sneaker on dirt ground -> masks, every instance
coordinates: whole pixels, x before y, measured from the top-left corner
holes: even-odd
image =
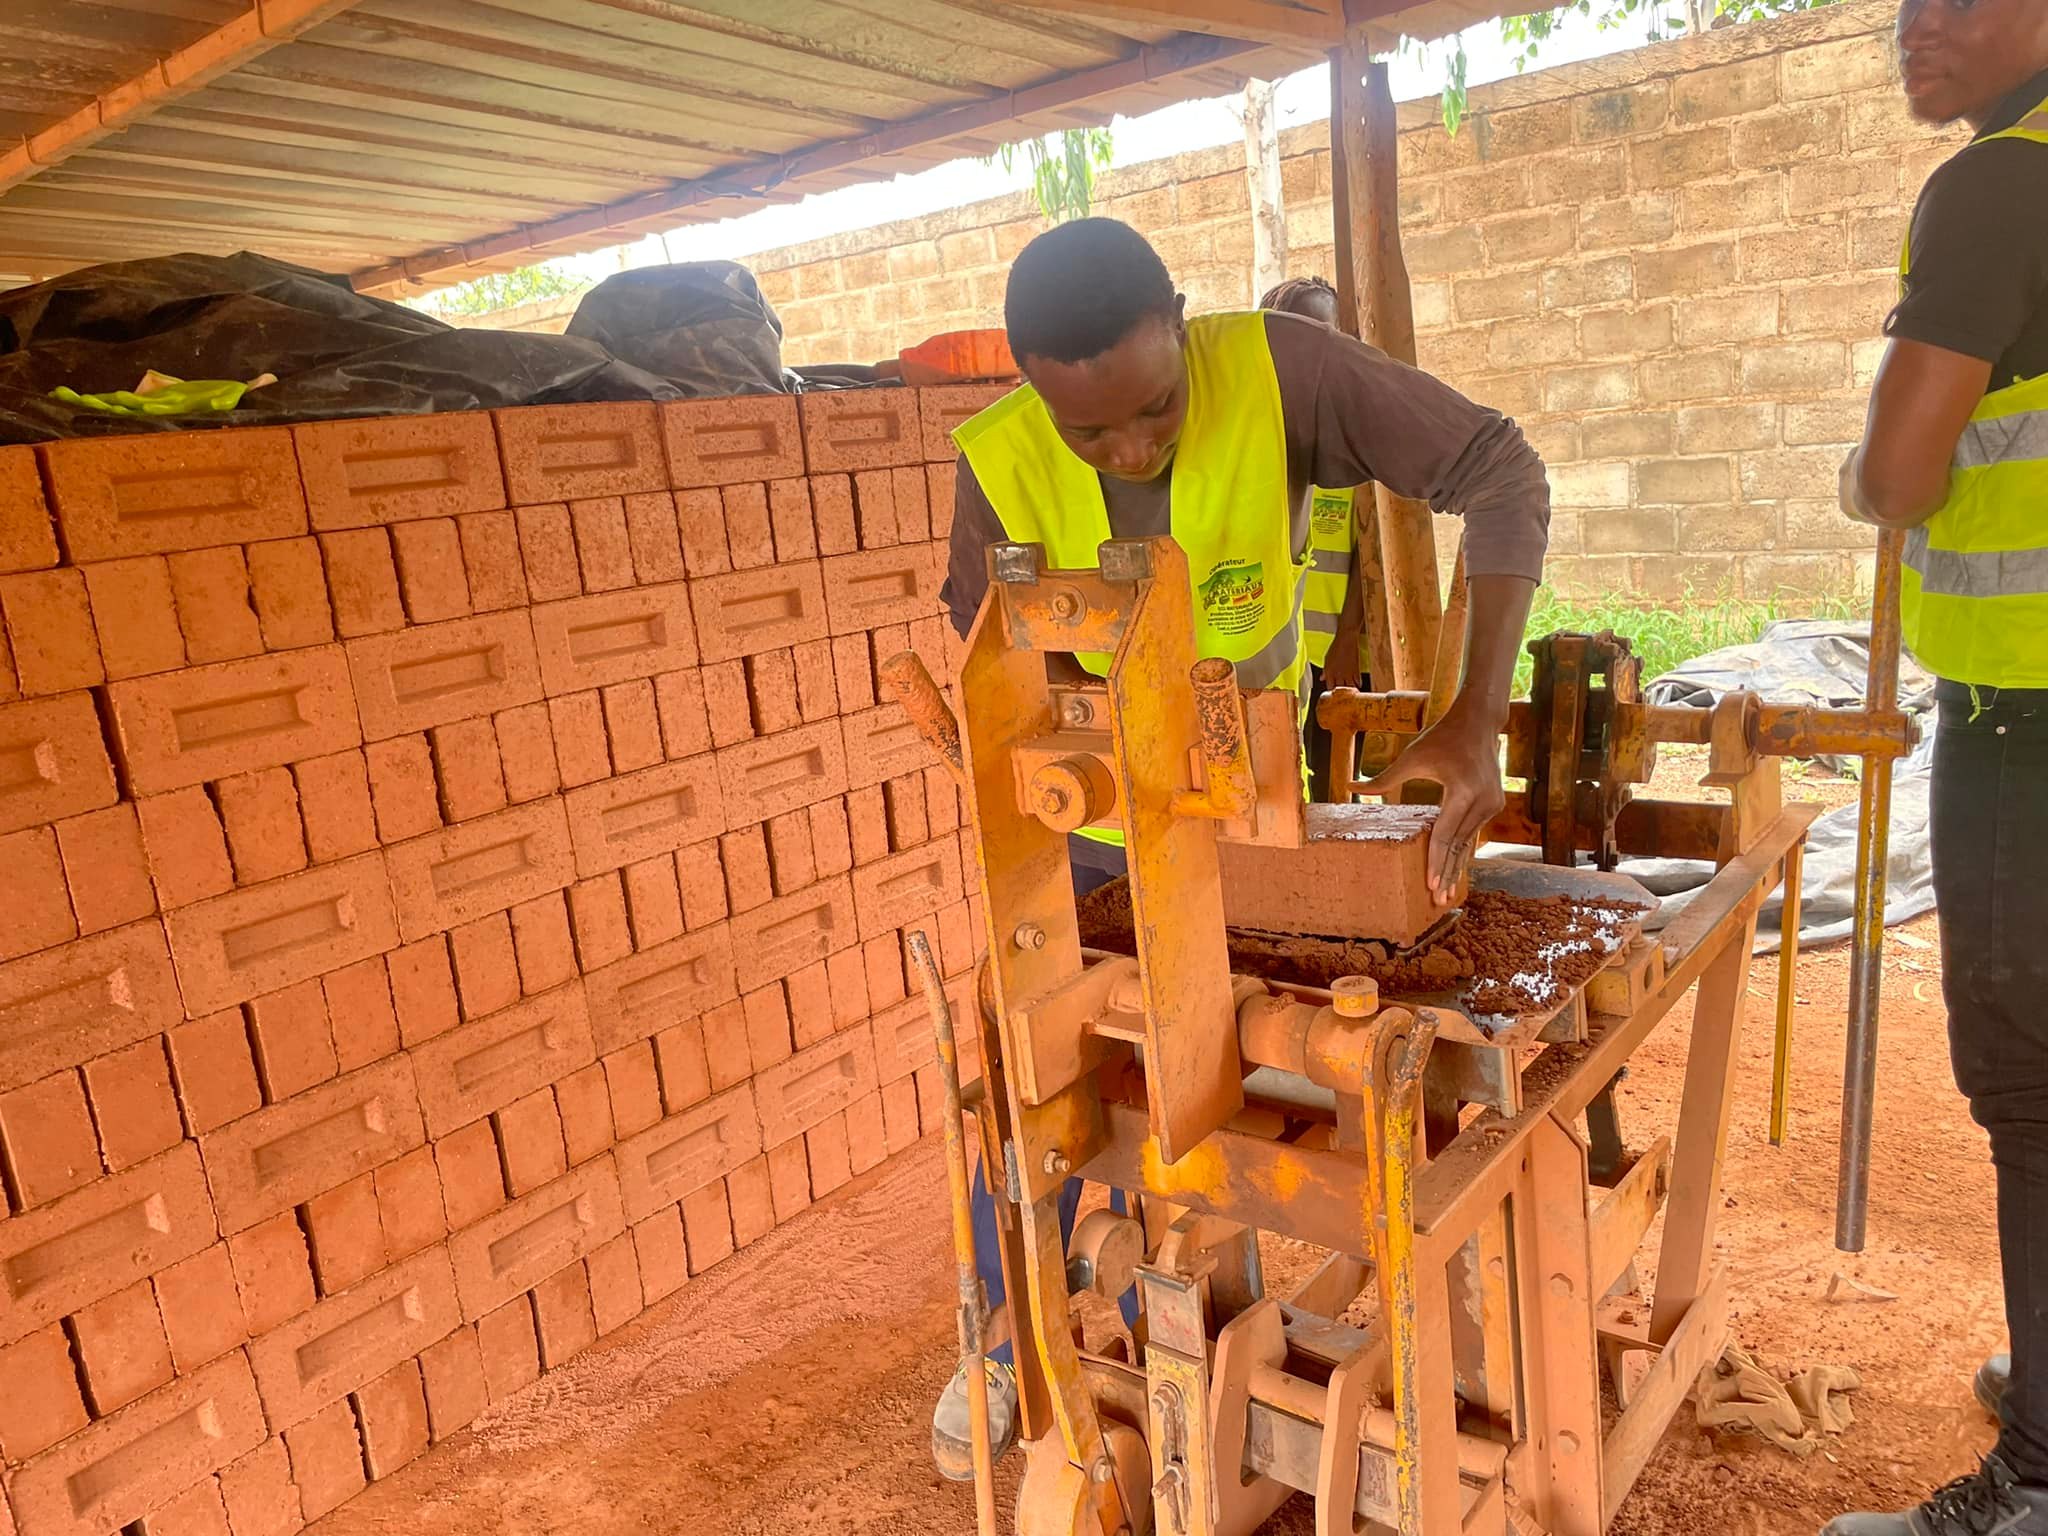
[[[1976,1399],[1994,1419],[2002,1418],[2001,1405],[2010,1381],[2011,1357],[2009,1353],[1998,1353],[1989,1357],[1976,1373],[1973,1385]]]
[[[968,1391],[968,1364],[963,1361],[942,1393],[934,1410],[932,1437],[933,1458],[941,1475],[955,1482],[968,1482],[974,1479]],[[991,1461],[998,1460],[1017,1443],[1019,1395],[1012,1367],[994,1360],[983,1361],[988,1385]]]
[[[1826,1526],[1820,1536],[2048,1536],[2048,1488],[2019,1484],[2002,1458],[1996,1453],[1987,1456],[1978,1470],[1937,1490],[1928,1500],[1911,1510],[1893,1513],[1852,1513],[1839,1516]]]

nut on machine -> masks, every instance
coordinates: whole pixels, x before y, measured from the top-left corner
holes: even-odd
[[[958,721],[914,657],[885,669],[907,712],[964,778],[979,846],[989,950],[978,1017],[962,1023],[983,1070],[968,1092],[997,1206],[1028,1457],[1016,1511],[1022,1536],[1244,1536],[1298,1490],[1314,1496],[1318,1536],[1390,1530],[1402,1536],[1593,1536],[1607,1527],[1696,1376],[1726,1339],[1727,1282],[1712,1253],[1732,1072],[1758,906],[1795,865],[1813,807],[1782,805],[1754,710],[1703,721],[1730,803],[1670,814],[1670,840],[1709,849],[1721,869],[1659,940],[1628,942],[1593,980],[1527,1028],[1486,1029],[1451,1009],[1383,1003],[1364,977],[1316,990],[1231,974],[1218,850],[1224,843],[1286,851],[1304,840],[1294,699],[1239,692],[1228,665],[1197,663],[1186,560],[1171,539],[1105,542],[1098,570],[1047,570],[1038,546],[996,546],[989,593],[966,644]],[[1627,721],[1632,669],[1594,649],[1575,684],[1553,672],[1546,728],[1520,709],[1523,767],[1545,757],[1542,800],[1502,819],[1546,848],[1627,846],[1642,812],[1624,791],[1645,762],[1626,758],[1633,727],[1586,734],[1588,718]],[[1629,1056],[1695,985],[1689,1064],[1676,1124],[1635,1156],[1589,1154]],[[1137,956],[1084,952],[1071,891],[1066,834],[1095,820],[1123,827]],[[1420,697],[1349,695],[1323,718],[1353,736],[1343,763],[1388,756],[1420,725]],[[1083,1288],[1113,1297],[1134,1279],[1141,1303],[1137,1356],[1084,1348],[1072,1297]],[[1070,1175],[1136,1193],[1140,1215],[1090,1214],[1063,1252],[1057,1199]],[[1329,1257],[1284,1296],[1267,1292],[1257,1239],[1262,1230],[1316,1244]],[[1604,894],[1618,876],[1536,866],[1543,890]],[[1069,684],[1047,662],[1065,652],[1109,655],[1108,676]],[[1633,1259],[1661,1210],[1655,1287],[1639,1295]]]

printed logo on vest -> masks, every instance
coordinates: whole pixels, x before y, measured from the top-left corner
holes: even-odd
[[[1197,589],[1206,628],[1219,635],[1236,636],[1252,632],[1258,628],[1264,616],[1266,587],[1262,561],[1225,560],[1215,565]]]
[[[1347,496],[1330,493],[1318,493],[1312,500],[1311,512],[1313,533],[1317,538],[1333,544],[1343,541],[1348,532],[1353,510],[1351,499]]]

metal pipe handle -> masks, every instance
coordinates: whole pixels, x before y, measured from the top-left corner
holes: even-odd
[[[956,780],[964,789],[966,780],[959,722],[921,658],[913,651],[903,651],[889,657],[878,666],[878,676],[904,710],[911,723],[939,755]]]

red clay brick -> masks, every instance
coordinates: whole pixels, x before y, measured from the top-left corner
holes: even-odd
[[[634,1225],[631,1231],[645,1303],[650,1307],[682,1287],[688,1275],[687,1252],[679,1207],[670,1206]]]
[[[262,1079],[264,1102],[278,1105],[337,1074],[341,1067],[334,1053],[334,1030],[328,1026],[328,997],[319,985],[319,977],[252,999],[248,1005],[250,1037],[256,1048],[256,1075]]]
[[[577,1166],[605,1151],[615,1140],[610,1105],[609,1087],[601,1065],[592,1064],[557,1081],[553,1086],[569,1166]]]
[[[83,572],[106,674],[117,680],[183,667],[186,658],[166,561],[160,555],[88,565]],[[326,601],[323,583],[320,599],[324,610]]]
[[[852,858],[855,866],[864,866],[887,856],[891,850],[886,800],[879,784],[852,789],[846,796]]]
[[[599,1158],[535,1191],[452,1237],[449,1245],[465,1316],[480,1316],[574,1262],[624,1229],[617,1178],[609,1159]]]
[[[509,499],[518,506],[541,501],[620,495],[665,489],[667,469],[654,405],[649,401],[524,407],[494,412]]]
[[[245,1342],[247,1330],[227,1244],[217,1243],[202,1252],[155,1275],[152,1280],[173,1363],[179,1373],[188,1373]]]
[[[449,930],[448,936],[463,1016],[472,1020],[506,1007],[519,1000],[520,990],[510,918],[502,911]]]
[[[281,1438],[271,1437],[253,1451],[221,1468],[217,1478],[233,1536],[295,1536],[304,1523],[297,1487],[291,1480],[289,1455]]]
[[[506,505],[491,417],[480,410],[300,425],[292,428],[313,526],[317,529],[358,527],[453,515]]]
[[[0,837],[0,905],[9,913],[9,922],[0,928],[0,960],[8,960],[59,944],[78,935],[76,919],[70,903],[58,842],[54,830],[45,826]]]
[[[748,993],[740,1000],[747,1020],[750,1057],[756,1072],[789,1058],[793,1052],[790,1017],[782,985],[776,982]]]
[[[780,563],[817,558],[818,552],[809,483],[802,479],[782,479],[770,483],[767,488],[775,558]]]
[[[851,1171],[856,1175],[866,1172],[881,1163],[888,1156],[882,1099],[878,1090],[854,1099],[845,1110]]]
[[[374,1171],[374,1185],[387,1262],[394,1263],[441,1240],[447,1229],[440,1179],[432,1148],[423,1146]]]
[[[451,824],[504,809],[508,802],[494,722],[487,718],[461,721],[435,727],[428,733],[434,760],[442,817]]]
[[[807,813],[810,824],[811,844],[816,872],[820,878],[848,872],[853,866],[851,836],[845,799],[836,796],[808,806]]]
[[[937,765],[937,757],[897,704],[890,702],[875,709],[842,716],[841,725],[851,787],[865,788]]]
[[[818,553],[827,556],[853,552],[859,545],[852,481],[845,474],[825,475],[814,474],[807,479],[814,515]]]
[[[423,1351],[419,1357],[432,1439],[438,1442],[471,1423],[485,1410],[489,1396],[475,1328],[465,1324]]]
[[[302,1230],[293,1212],[284,1212],[230,1237],[227,1242],[247,1328],[252,1333],[264,1333],[312,1307],[315,1297],[311,1259]]]
[[[315,1277],[321,1296],[334,1296],[385,1266],[385,1242],[373,1175],[366,1173],[309,1199],[300,1214],[308,1239]]]
[[[704,1040],[707,1065],[712,1090],[719,1092],[747,1081],[752,1071],[746,1016],[743,1006],[736,999],[705,1011],[700,1021]]]
[[[502,777],[508,801],[518,804],[551,795],[561,786],[554,739],[547,704],[535,703],[499,713],[493,720]]]
[[[912,389],[886,387],[805,394],[798,399],[808,469],[815,474],[922,462],[922,434],[918,412],[918,392]]]
[[[622,875],[634,948],[643,951],[681,936],[685,930],[673,856],[663,855],[625,866]]]
[[[612,770],[599,693],[594,690],[549,699],[547,703],[562,787],[571,789],[596,782],[609,776]]]
[[[541,1371],[538,1342],[530,1299],[522,1294],[477,1321],[477,1336],[482,1368],[490,1401],[497,1402],[515,1394],[539,1378]]]
[[[923,458],[931,465],[952,466],[958,454],[950,434],[969,419],[1010,392],[1013,386],[997,383],[974,383],[923,387],[918,392],[919,439]]]
[[[699,648],[707,664],[823,638],[828,632],[821,564],[806,561],[697,579],[688,584]]]
[[[234,884],[223,830],[211,799],[202,788],[192,787],[143,798],[136,803],[141,833],[159,902],[166,910],[227,892]]]
[[[615,773],[626,773],[650,767],[663,761],[665,757],[656,706],[653,684],[644,678],[602,689],[602,700],[611,755]]]
[[[107,1170],[117,1172],[133,1166],[177,1144],[184,1135],[183,1123],[172,1089],[162,1036],[155,1036],[87,1062],[84,1071],[88,1094],[99,1133],[102,1156]]]
[[[385,854],[401,934],[408,941],[508,908],[569,884],[573,864],[566,818],[559,801],[545,800],[501,812],[395,846]]]
[[[757,1156],[727,1175],[726,1186],[735,1245],[744,1247],[770,1232],[775,1224],[771,1179],[766,1156]]]
[[[59,557],[33,451],[25,446],[0,448],[0,571],[15,571],[54,565]]]
[[[889,690],[879,682],[880,665],[890,658],[911,648],[911,631],[909,622],[886,625],[869,632],[871,654],[877,670],[877,699],[886,700],[890,698]]]
[[[747,691],[744,664],[738,660],[705,666],[701,672],[710,739],[713,745],[721,748],[750,740],[753,734],[752,701]]]
[[[884,796],[889,820],[892,849],[900,853],[933,840],[925,807],[924,781],[922,774],[913,774],[889,781],[884,787]]]
[[[577,870],[586,875],[598,874],[702,840],[716,832],[726,821],[715,761],[708,755],[648,769],[573,791],[566,798],[568,822],[575,849]]]
[[[948,770],[933,766],[924,771],[925,802],[931,835],[938,838],[957,831],[961,824],[961,809],[958,789]]]
[[[525,606],[528,601],[527,579],[521,559],[517,520],[513,512],[494,510],[470,514],[456,519],[470,601],[475,611],[481,613]]]
[[[53,506],[71,560],[82,562],[249,542],[304,533],[307,523],[298,467],[289,432],[278,427],[68,440],[41,446]]]
[[[853,495],[860,548],[867,551],[886,550],[900,542],[895,502],[895,479],[887,469],[873,469],[853,475]]]
[[[845,1116],[843,1111],[834,1114],[803,1134],[808,1157],[810,1182],[814,1198],[822,1198],[850,1181],[852,1174]]]
[[[494,1117],[508,1189],[515,1199],[562,1175],[568,1166],[560,1119],[551,1088],[543,1088],[498,1110]]]
[[[533,634],[548,695],[554,696],[657,675],[697,664],[697,648],[688,583],[670,583],[539,605],[530,610]]]
[[[315,539],[308,537],[251,544],[245,552],[249,580],[265,649],[278,650],[328,643],[335,639],[334,623],[320,547]]]
[[[365,749],[366,770],[379,834],[384,843],[395,843],[436,830],[441,826],[440,799],[429,745],[425,734],[413,734],[376,742]]]
[[[957,467],[955,462],[927,464],[927,503],[930,514],[934,541],[949,542],[954,519],[957,490]]]
[[[623,503],[634,576],[640,584],[681,581],[686,573],[679,536],[679,527],[673,497],[667,490],[626,496]]]
[[[394,951],[386,957],[393,1001],[403,1043],[411,1048],[455,1026],[459,1018],[451,964],[444,936],[437,934]]]
[[[726,898],[723,868],[719,861],[718,845],[714,840],[677,850],[675,858],[686,929],[693,931],[724,920],[729,910]]]
[[[353,750],[297,763],[292,766],[308,855],[316,863],[327,863],[372,850],[378,845],[378,833],[364,752]]]
[[[214,785],[215,802],[219,810],[238,884],[250,885],[305,869],[308,860],[295,780],[287,768],[275,767],[224,778]]]
[[[558,891],[510,908],[517,967],[522,990],[530,996],[574,978],[577,973],[573,935],[570,926],[566,898]]]
[[[435,1142],[433,1147],[449,1228],[460,1230],[503,1206],[506,1200],[501,1160],[492,1126],[488,1120],[479,1120]]]
[[[524,580],[530,601],[537,603],[577,596],[582,589],[571,518],[566,503],[520,506],[516,511],[517,538],[523,561]]]
[[[398,575],[389,533],[381,527],[319,534],[336,634],[346,639],[398,629],[406,622]]]
[[[772,1146],[811,1128],[877,1088],[873,1044],[867,1030],[848,1030],[755,1074],[754,1089],[764,1142]]]
[[[682,1202],[682,1212],[691,1276],[700,1274],[733,1253],[732,1226],[723,1179],[700,1188]]]
[[[735,915],[764,906],[774,895],[764,836],[759,825],[750,825],[719,839],[720,859],[725,872],[729,908]]]
[[[908,994],[905,978],[901,935],[896,931],[890,930],[865,942],[862,947],[867,979],[870,1013],[878,1013],[904,1000]]]
[[[467,616],[472,610],[458,528],[452,519],[442,518],[403,523],[389,530],[400,579],[402,601],[412,624],[425,624]]]
[[[585,1269],[579,1262],[558,1271],[535,1286],[533,1296],[543,1370],[554,1369],[595,1341],[597,1335]]]
[[[744,1084],[657,1123],[652,1128],[622,1140],[617,1151],[618,1179],[627,1220],[639,1221],[667,1206],[689,1199],[759,1153],[761,1142],[751,1093]]]
[[[239,1008],[228,1008],[175,1028],[167,1039],[176,1075],[178,1096],[194,1134],[203,1135],[236,1118],[260,1107],[262,1100],[244,1016]]]
[[[233,1233],[305,1202],[424,1143],[410,1062],[401,1056],[320,1085],[287,1102],[252,1113],[205,1138],[200,1145],[222,1232]]]
[[[807,1147],[803,1137],[795,1137],[770,1148],[767,1155],[775,1218],[778,1224],[788,1221],[809,1207],[811,1200]]]
[[[632,941],[621,879],[617,872],[609,872],[571,885],[568,892],[569,909],[580,969],[588,972],[631,954]]]
[[[100,1177],[103,1167],[83,1082],[77,1070],[66,1070],[0,1096],[0,1141],[16,1203],[29,1209],[52,1201]]]
[[[790,649],[760,653],[746,659],[745,664],[755,734],[764,736],[795,728],[803,722],[798,700],[794,654]]]
[[[610,1094],[615,1133],[622,1138],[630,1137],[655,1124],[662,1116],[662,1105],[653,1049],[642,1040],[604,1056],[602,1063]]]
[[[828,1037],[836,1027],[830,992],[829,970],[825,963],[819,962],[804,967],[785,979],[784,986],[788,1000],[792,1039],[795,1050],[802,1050]]]
[[[630,1233],[623,1233],[592,1251],[586,1261],[591,1305],[598,1335],[607,1334],[629,1322],[643,1309],[644,1301],[633,1237]]]
[[[839,713],[835,672],[830,641],[818,640],[794,647],[790,653],[795,675],[798,718],[805,723],[816,723],[830,718]]]
[[[833,1009],[835,1029],[851,1028],[869,1016],[865,957],[861,948],[855,947],[834,953],[825,961]]]
[[[569,507],[584,592],[593,593],[611,591],[634,585],[635,576],[625,510],[622,498],[614,496],[572,502]]]
[[[21,692],[28,695],[44,695],[93,686],[106,677],[81,572],[68,568],[0,577],[0,599]]]
[[[60,1325],[53,1323],[0,1350],[0,1379],[8,1382],[8,1390],[0,1395],[0,1454],[9,1464],[25,1461],[88,1424],[88,1416],[67,1337]]]
[[[411,1052],[420,1103],[428,1134],[439,1137],[546,1088],[551,1082],[590,1063],[594,1058],[589,1018],[581,988],[572,984],[524,1001],[447,1033]]]
[[[158,908],[134,805],[125,803],[57,823],[55,829],[73,908],[81,934],[95,934],[151,915]]]
[[[927,501],[927,487],[924,467],[919,466],[892,470],[893,488],[899,539],[906,544],[925,543],[931,539],[931,527]]]
[[[796,809],[768,819],[765,824],[775,896],[786,896],[816,880],[818,873],[811,844],[810,819],[807,810]]]
[[[330,1297],[252,1342],[247,1353],[270,1423],[283,1427],[298,1424],[357,1390],[458,1326],[456,1295],[447,1249],[437,1247],[381,1272],[344,1293]]]
[[[773,565],[777,560],[765,485],[753,483],[724,485],[720,492],[729,554],[734,570],[744,570]]]
[[[727,828],[736,830],[843,793],[849,772],[838,722],[826,721],[723,749],[716,754],[723,788]]]
[[[920,1136],[917,1096],[914,1078],[906,1077],[883,1085],[881,1092],[883,1111],[885,1147],[889,1154],[900,1152],[915,1144]]]
[[[407,1358],[356,1392],[355,1403],[362,1434],[366,1471],[372,1480],[382,1480],[426,1451],[429,1440],[428,1408],[419,1363]]]
[[[680,487],[709,486],[803,474],[804,459],[795,398],[784,395],[756,394],[737,397],[666,402],[659,409],[673,485]]]
[[[107,690],[135,793],[143,796],[359,746],[362,739],[344,653],[339,647],[318,647],[272,656],[192,668],[172,674],[113,683]]]
[[[657,1067],[665,1108],[671,1116],[702,1102],[712,1092],[701,1018],[662,1029],[654,1038]]]
[[[347,650],[366,739],[372,741],[466,719],[483,717],[542,697],[531,631],[524,611],[457,620],[349,642]]]
[[[118,1530],[143,1518],[264,1441],[264,1419],[243,1357],[232,1354],[78,1433],[14,1473],[8,1490],[15,1516],[26,1536],[76,1536]],[[194,436],[236,436],[226,432]]]
[[[687,573],[692,579],[722,574],[732,569],[726,541],[724,507],[720,492],[716,488],[683,489],[675,496],[680,538]]]
[[[665,754],[670,760],[691,756],[710,749],[712,744],[706,712],[702,674],[696,668],[663,674],[653,680],[656,706]]]
[[[858,942],[850,881],[843,877],[817,884],[732,919],[732,938],[740,988],[744,993]]]
[[[933,545],[917,544],[834,557],[822,563],[829,626],[836,636],[930,617],[939,607],[939,588],[943,573]]]
[[[841,712],[849,715],[872,708],[876,702],[876,679],[869,637],[863,633],[834,638],[831,642],[835,685]]]
[[[306,1521],[315,1521],[361,1491],[366,1484],[359,1431],[352,1405],[344,1399],[330,1404],[313,1416],[283,1432],[290,1454],[292,1471]]]
[[[380,857],[365,855],[201,902],[172,913],[166,920],[179,982],[189,1011],[206,1012],[273,991],[393,948],[398,940]]]

